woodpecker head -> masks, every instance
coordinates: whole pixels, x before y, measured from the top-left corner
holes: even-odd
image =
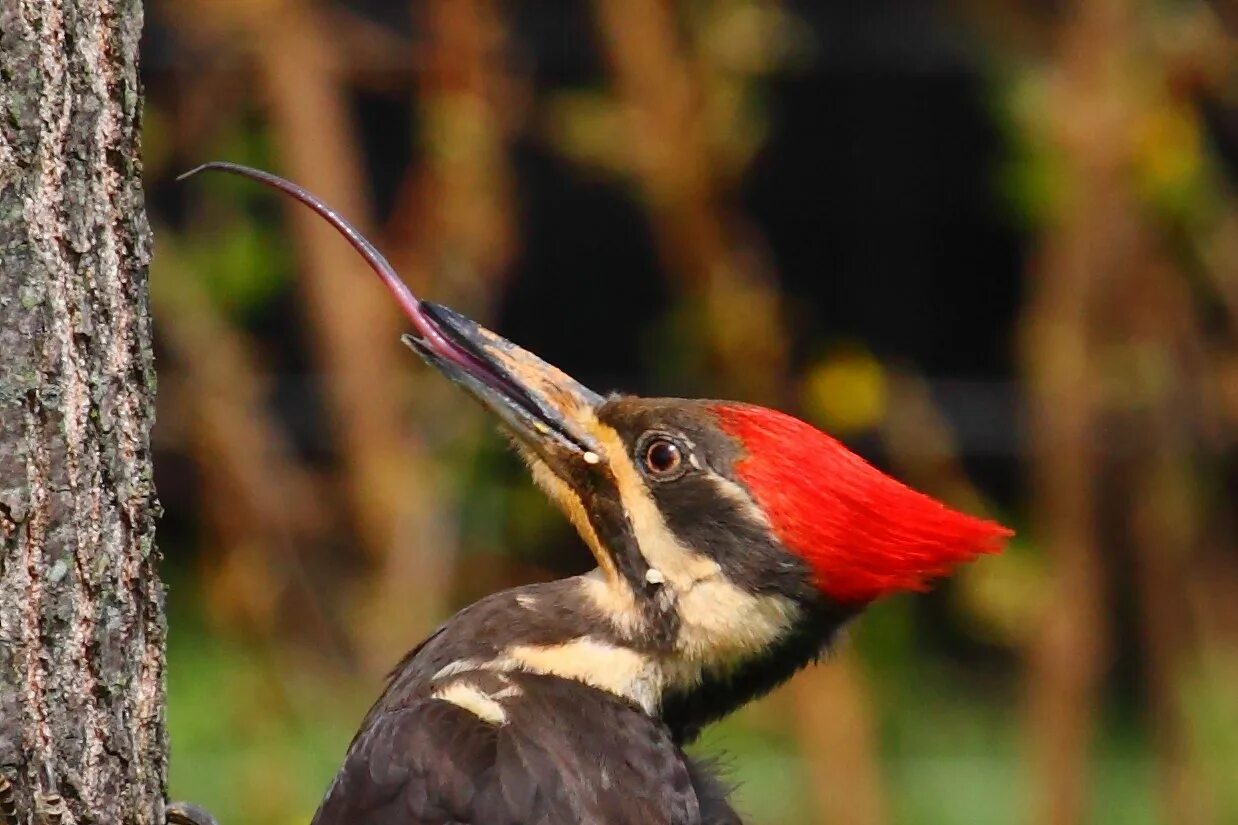
[[[830,436],[790,415],[758,406],[722,401],[597,395],[542,360],[449,309],[422,304],[445,338],[472,356],[479,367],[461,367],[460,359],[448,360],[424,339],[408,338],[410,345],[428,362],[459,383],[499,417],[530,466],[535,480],[567,514],[593,553],[611,588],[612,607],[636,610],[633,620],[663,621],[679,632],[696,624],[703,633],[736,619],[735,634],[755,633],[764,620],[780,621],[790,612],[823,608],[834,614],[853,612],[885,594],[926,589],[930,582],[979,554],[997,552],[1009,532],[996,524],[959,513],[885,475]]]
[[[924,588],[962,562],[999,550],[1010,532],[997,524],[959,513],[887,476],[819,429],[782,412],[742,403],[597,394],[534,355],[448,308],[415,299],[379,254],[339,217],[299,188],[264,173],[228,165],[210,165],[255,177],[307,203],[341,230],[387,283],[417,331],[404,339],[419,356],[474,397],[499,420],[531,468],[534,479],[568,516],[597,560],[599,571],[586,578],[590,601],[634,645],[678,669],[668,680],[703,702],[698,687],[724,675],[728,686],[750,679],[749,695],[768,687],[817,654],[836,626],[878,597]]]
[[[598,395],[535,356],[451,310],[425,303],[421,306],[446,343],[468,357],[448,357],[426,337],[407,338],[414,350],[499,417],[538,483],[568,516],[596,558],[599,570],[583,580],[586,596],[627,647],[659,662],[659,712],[680,739],[691,739],[699,728],[776,685],[819,654],[847,619],[878,597],[918,589],[978,554],[997,552],[1010,532],[996,524],[959,513],[885,475],[825,433],[789,415],[757,406],[718,401]],[[596,670],[618,666],[625,660],[613,657],[585,668],[580,677],[602,685]],[[580,673],[573,663],[555,663],[557,673]],[[620,683],[637,684],[643,676],[623,674]],[[564,655],[579,659],[580,648],[569,647]]]

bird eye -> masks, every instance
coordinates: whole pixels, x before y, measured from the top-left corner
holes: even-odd
[[[655,438],[646,445],[643,458],[646,469],[653,475],[659,477],[668,477],[680,471],[684,464],[684,458],[680,447],[670,440],[663,438]]]

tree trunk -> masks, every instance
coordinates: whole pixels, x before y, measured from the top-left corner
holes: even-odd
[[[136,61],[142,16],[140,0],[4,0],[0,5],[0,574],[0,770],[15,788],[19,817],[64,806],[59,822],[162,823],[165,785],[164,668],[165,622],[153,530],[158,508],[153,486],[149,440],[154,384],[146,280],[151,238],[144,214],[139,153],[140,92]]]

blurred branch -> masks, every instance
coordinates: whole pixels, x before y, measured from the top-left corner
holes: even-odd
[[[439,473],[427,454],[410,439],[404,419],[411,379],[403,364],[396,313],[359,258],[319,219],[293,204],[288,211],[301,243],[304,276],[301,281],[313,321],[313,343],[326,376],[328,405],[339,433],[346,472],[346,493],[356,530],[375,568],[370,592],[362,594],[357,613],[367,663],[376,670],[385,669],[410,641],[440,618],[455,541],[444,515],[452,510]],[[310,4],[288,4],[264,31],[265,45],[259,55],[275,140],[288,175],[317,193],[365,231],[370,224],[363,174],[339,80],[339,56],[332,47],[333,39]]]
[[[1199,249],[1200,270],[1226,311],[1231,341],[1238,342],[1238,205],[1230,201],[1212,231],[1194,239]]]
[[[679,42],[671,5],[655,0],[596,0],[595,4],[618,95],[626,115],[626,132],[634,161],[634,172],[654,217],[653,225],[668,274],[679,279],[685,306],[699,312],[699,332],[706,345],[713,374],[722,376],[722,389],[745,399],[770,401],[782,396],[788,368],[787,341],[781,325],[779,298],[769,267],[760,258],[754,236],[738,217],[725,208],[702,106],[704,92],[698,84],[701,74]]]
[[[372,92],[401,91],[407,88],[409,77],[409,56],[417,54],[415,45],[411,39],[387,26],[380,24],[340,6],[324,5],[316,8],[323,25],[330,30],[335,40],[334,48],[340,62],[337,68],[341,75],[339,80],[352,88],[361,88]]]
[[[1111,462],[1115,444],[1100,441],[1135,398],[1146,400],[1145,375],[1123,373],[1122,365],[1172,357],[1172,342],[1141,340],[1140,324],[1172,313],[1173,293],[1155,284],[1172,269],[1161,251],[1156,222],[1156,185],[1164,179],[1164,160],[1148,153],[1166,148],[1148,140],[1149,129],[1172,113],[1164,61],[1147,52],[1152,27],[1147,7],[1119,0],[1074,4],[1060,19],[1044,73],[1049,93],[1035,117],[1061,183],[1031,275],[1033,290],[1023,324],[1023,358],[1032,414],[1034,513],[1054,577],[1038,635],[1031,648],[1029,731],[1037,791],[1032,822],[1069,825],[1085,820],[1088,753],[1101,677],[1106,670],[1109,641],[1104,563],[1097,542],[1100,511],[1130,493],[1151,689],[1166,815],[1172,823],[1208,822],[1210,805],[1197,778],[1178,687],[1190,634],[1174,604],[1175,557],[1185,552],[1192,531],[1189,507],[1166,511],[1171,488],[1181,503],[1188,477],[1176,464],[1173,427],[1130,432],[1140,463],[1101,482],[1102,457]],[[1164,363],[1157,382],[1167,381],[1174,368]]]
[[[196,80],[201,74],[214,75],[231,87],[231,94],[211,95],[204,93],[186,101],[188,105],[205,107],[204,114],[210,119],[210,105],[246,99],[246,92],[252,92],[252,63],[266,47],[267,36],[281,25],[284,14],[309,8],[331,34],[330,51],[340,58],[335,67],[340,83],[377,92],[408,88],[410,55],[417,55],[411,38],[342,5],[315,2],[311,0],[190,0],[186,2],[151,3],[151,11],[176,27],[178,37],[192,48],[161,56],[156,68],[176,72],[182,68]],[[213,120],[228,120],[217,115]]]
[[[408,228],[405,252],[415,268],[433,273],[443,299],[464,305],[477,317],[486,318],[517,246],[512,201],[512,175],[507,154],[509,134],[520,107],[521,89],[505,69],[508,49],[502,21],[494,5],[486,0],[431,0],[412,4],[425,32],[416,80],[423,163],[411,177],[402,200],[405,213],[396,219]]]
[[[873,825],[888,821],[880,772],[878,745],[873,730],[872,711],[868,704],[862,671],[854,656],[845,651],[840,651],[791,682],[790,689],[796,713],[795,729],[804,731],[797,738],[810,775],[821,821],[833,825]]]
[[[1210,624],[1207,608],[1192,580],[1202,576],[1225,580],[1233,564],[1219,564],[1208,550],[1208,533],[1223,541],[1228,527],[1211,513],[1213,497],[1204,492],[1204,480],[1216,474],[1220,450],[1212,417],[1212,405],[1196,402],[1210,398],[1206,386],[1211,380],[1209,342],[1195,310],[1186,280],[1159,241],[1151,236],[1138,264],[1125,269],[1114,338],[1132,353],[1124,362],[1124,390],[1108,404],[1132,447],[1119,461],[1119,477],[1129,480],[1132,546],[1135,558],[1135,581],[1146,654],[1145,669],[1166,821],[1176,825],[1228,821],[1237,810],[1219,811],[1217,795],[1208,785],[1209,764],[1198,743],[1208,733],[1193,722],[1191,685],[1206,684],[1209,662],[1228,657],[1230,668],[1238,663],[1233,649],[1216,644],[1221,640],[1205,631]],[[1214,778],[1232,764],[1232,753],[1211,766]],[[1238,703],[1230,702],[1229,712],[1238,712]]]
[[[1191,449],[1181,441],[1182,422],[1172,420],[1177,414],[1176,406],[1161,399],[1138,443],[1143,445],[1132,467],[1126,468],[1135,481],[1132,502],[1136,584],[1146,649],[1146,670],[1153,734],[1157,746],[1165,818],[1172,825],[1188,825],[1216,821],[1215,803],[1210,799],[1196,755],[1184,691],[1190,674],[1198,667],[1199,642],[1189,601],[1188,570],[1200,541],[1198,506],[1194,489],[1196,470],[1190,459]]]
[[[1103,564],[1097,545],[1097,390],[1101,382],[1093,337],[1105,283],[1125,261],[1122,251],[1133,230],[1120,175],[1127,152],[1124,145],[1129,116],[1117,77],[1130,23],[1122,0],[1076,4],[1058,34],[1055,67],[1047,114],[1073,193],[1044,235],[1030,277],[1032,291],[1023,320],[1023,366],[1031,411],[1033,516],[1052,576],[1048,596],[1030,652],[1028,733],[1031,739],[1035,797],[1029,821],[1045,825],[1075,825],[1084,821],[1095,710],[1100,680],[1108,665],[1108,626]]]
[[[301,468],[282,432],[266,412],[266,389],[242,336],[219,314],[166,232],[159,232],[158,272],[151,282],[152,306],[160,322],[160,338],[177,362],[179,383],[194,399],[183,407],[194,423],[188,438],[198,464],[203,468],[216,526],[229,539],[219,543],[223,556],[206,558],[218,585],[208,589],[208,601],[226,600],[246,614],[249,628],[269,640],[281,624],[288,623],[309,632],[308,642],[343,655],[341,640],[320,608],[320,599],[306,574],[303,552],[328,531],[324,491]]]
[[[1085,309],[1067,295],[1072,289],[1049,271],[1068,272],[1049,263],[1040,276],[1039,296],[1028,310],[1025,331],[1025,359],[1032,410],[1034,520],[1039,526],[1038,540],[1051,562],[1051,588],[1030,653],[1029,693],[1031,701],[1028,726],[1033,746],[1033,771],[1037,781],[1039,810],[1028,821],[1053,825],[1072,825],[1082,821],[1094,709],[1100,679],[1107,667],[1108,650],[1102,563],[1095,543],[1095,436],[1092,388],[1096,380],[1082,319]]]
[[[501,296],[507,271],[518,248],[512,173],[508,143],[524,97],[517,80],[508,71],[507,34],[496,6],[487,0],[418,0],[411,10],[421,36],[415,48],[413,108],[419,129],[416,162],[402,181],[386,231],[394,241],[391,258],[414,286],[432,283],[436,300],[458,306],[480,322],[488,322]],[[436,381],[419,396],[418,413],[428,432],[432,421],[442,444],[468,442],[490,431],[489,422],[479,416],[459,416],[456,389]]]

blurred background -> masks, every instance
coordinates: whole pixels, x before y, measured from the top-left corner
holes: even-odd
[[[580,572],[591,557],[541,496],[477,407],[415,360],[397,341],[406,325],[356,255],[315,217],[250,182],[218,175],[174,186],[175,174],[210,158],[261,165],[309,187],[366,231],[419,293],[463,310],[597,389],[744,399],[798,412],[915,487],[1018,529],[1007,553],[978,562],[928,595],[873,606],[829,661],[706,733],[696,752],[722,755],[742,808],[757,825],[1238,824],[1238,425],[1238,5],[1223,0],[866,0],[544,0],[522,3],[493,0],[147,0],[145,164],[157,249],[151,284],[159,347],[158,485],[166,513],[159,531],[170,589],[172,795],[206,804],[227,825],[306,823],[389,668],[450,612],[498,588]]]

